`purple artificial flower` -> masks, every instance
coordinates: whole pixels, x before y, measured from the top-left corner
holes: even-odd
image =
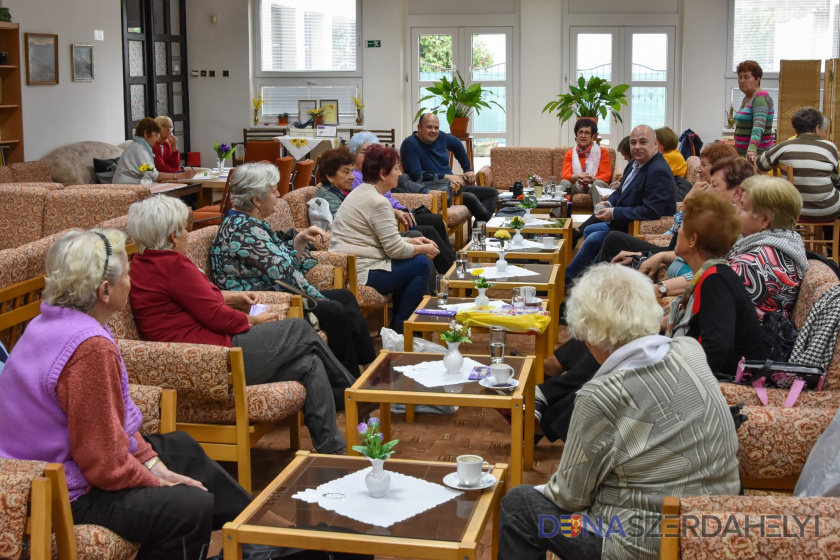
[[[362,422],[357,426],[357,430],[361,435],[365,435],[367,432],[368,427],[366,423]]]
[[[379,431],[378,435],[381,442],[384,441],[384,435],[380,432]]]
[[[375,417],[371,417],[368,422],[368,424],[370,427],[375,429],[379,427],[380,421],[379,419]]]

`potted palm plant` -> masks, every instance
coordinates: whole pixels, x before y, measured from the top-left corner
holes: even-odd
[[[629,84],[622,84],[612,87],[609,82],[593,75],[587,82],[581,75],[576,86],[569,86],[569,93],[557,95],[558,99],[551,101],[545,105],[542,112],[556,113],[562,124],[574,116],[592,118],[607,118],[610,114],[615,121],[623,122],[620,113],[621,105],[627,105],[625,92],[629,89]]]
[[[492,103],[504,111],[504,107],[495,101],[484,101],[484,95],[492,95],[492,92],[482,89],[481,83],[473,83],[468,88],[457,69],[451,80],[444,76],[440,82],[436,82],[425,90],[430,93],[420,99],[419,103],[432,99],[437,99],[441,102],[435,107],[429,109],[421,108],[415,115],[415,121],[425,112],[436,114],[445,113],[452,134],[457,137],[466,137],[469,120],[474,111],[478,115],[482,109],[489,109]]]

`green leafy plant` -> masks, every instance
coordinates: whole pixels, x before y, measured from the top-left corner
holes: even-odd
[[[532,209],[538,207],[538,201],[534,195],[525,195],[517,206],[523,208],[528,209]]]
[[[421,104],[425,101],[438,98],[440,102],[437,106],[429,109],[423,108],[419,109],[414,118],[415,122],[424,113],[429,112],[435,114],[445,113],[450,126],[455,118],[469,118],[474,111],[477,116],[482,109],[489,109],[492,103],[504,111],[504,107],[497,102],[492,100],[488,102],[482,98],[486,95],[492,95],[492,92],[482,89],[481,83],[473,83],[468,88],[457,69],[451,80],[444,76],[440,82],[436,82],[425,90],[430,93],[419,100]]]
[[[379,418],[373,417],[367,423],[363,422],[356,427],[363,444],[351,447],[369,459],[388,459],[392,453],[392,448],[400,441],[395,439],[384,444],[384,437],[379,429],[380,423]]]
[[[484,276],[478,275],[478,277],[474,279],[474,283],[476,287],[480,289],[482,288],[487,289],[493,287],[495,284],[488,281]],[[473,275],[477,275],[475,271],[473,271]],[[476,269],[479,270],[483,273],[483,269]]]
[[[623,122],[620,113],[621,105],[627,105],[625,92],[630,88],[629,84],[620,84],[612,88],[607,80],[594,76],[590,77],[588,83],[582,76],[578,79],[577,87],[569,85],[569,93],[559,94],[557,99],[546,104],[542,112],[556,113],[561,122],[565,122],[575,115],[582,117],[598,117],[606,119],[610,114],[615,121]]]
[[[526,226],[525,221],[522,217],[518,216],[514,216],[510,222],[510,227],[517,230],[521,230]]]
[[[470,338],[471,334],[471,329],[459,324],[453,319],[450,323],[450,330],[441,332],[440,335],[440,340],[452,343],[470,343],[472,342]]]

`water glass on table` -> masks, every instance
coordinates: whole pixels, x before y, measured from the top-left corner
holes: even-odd
[[[482,246],[484,246],[487,238],[487,222],[483,221],[479,221],[475,223],[475,228],[479,229],[481,233],[481,240]]]
[[[516,287],[512,289],[512,297],[511,302],[514,308],[521,308],[525,307],[526,297],[526,293],[524,289],[520,287]]]
[[[456,252],[456,272],[457,278],[462,279],[466,277],[467,256],[467,252],[462,250]]]
[[[502,363],[505,355],[506,333],[505,327],[501,326],[489,326],[489,338],[491,363]]]
[[[483,241],[481,231],[479,227],[472,227],[472,243],[471,245],[474,250],[483,250]]]
[[[447,304],[448,298],[448,276],[439,273],[436,277],[436,286],[438,306],[443,306]]]

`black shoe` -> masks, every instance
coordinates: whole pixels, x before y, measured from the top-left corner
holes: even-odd
[[[558,321],[560,325],[562,325],[567,326],[568,324],[566,320],[566,303],[564,302],[560,305]]]
[[[578,230],[580,229],[573,229],[572,232],[573,237],[572,246],[573,250],[575,248],[580,240],[583,236],[583,234]]]

